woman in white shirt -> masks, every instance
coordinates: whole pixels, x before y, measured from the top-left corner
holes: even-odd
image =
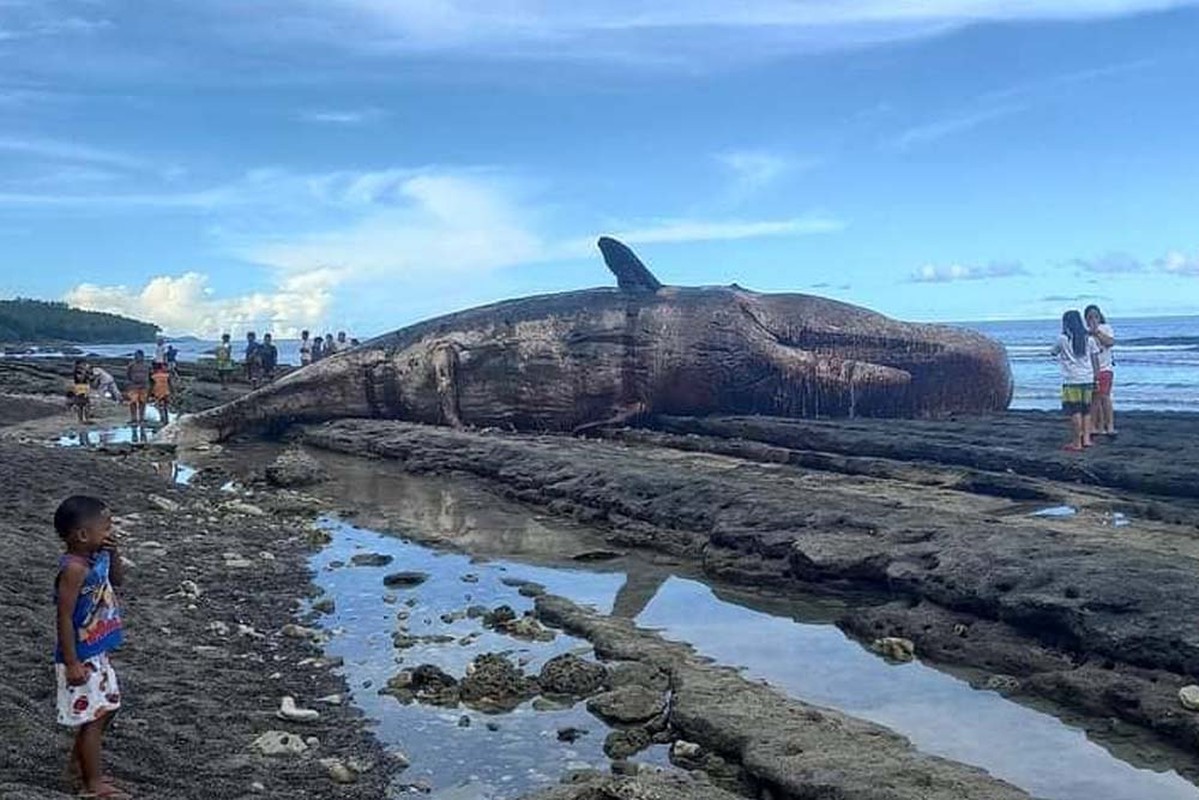
[[[1085,321],[1091,336],[1096,342],[1099,348],[1097,360],[1096,386],[1092,406],[1092,425],[1095,435],[1116,436],[1112,400],[1112,389],[1114,378],[1114,366],[1113,351],[1115,340],[1113,329],[1097,305],[1088,305],[1084,311]]]
[[[1090,414],[1097,367],[1098,343],[1088,332],[1081,315],[1077,310],[1070,310],[1063,315],[1062,331],[1052,351],[1057,358],[1062,373],[1062,409],[1071,417],[1072,441],[1063,448],[1068,451],[1079,451],[1091,445]]]

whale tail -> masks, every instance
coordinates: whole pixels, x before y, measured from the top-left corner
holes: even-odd
[[[639,259],[628,246],[613,238],[604,236],[599,238],[598,245],[606,264],[616,277],[620,289],[624,291],[636,291],[655,292],[662,288],[662,284]]]

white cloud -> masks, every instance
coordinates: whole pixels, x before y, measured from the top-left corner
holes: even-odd
[[[994,106],[949,116],[909,128],[898,135],[891,143],[899,149],[905,150],[917,145],[926,144],[966,132],[988,122],[1017,113],[1026,107],[1021,105],[1009,104]]]
[[[148,165],[144,160],[121,153],[93,147],[74,142],[40,138],[27,138],[7,136],[0,136],[0,151],[50,160],[86,163],[132,170],[144,169]]]
[[[1113,251],[1097,257],[1088,259],[1079,258],[1072,261],[1073,265],[1086,272],[1100,274],[1109,274],[1139,273],[1145,271],[1146,265],[1139,259],[1125,252]]]
[[[763,189],[788,174],[813,168],[820,162],[814,159],[799,159],[763,150],[735,150],[716,155],[716,159],[733,177],[735,194],[745,196]]]
[[[203,274],[161,275],[142,287],[81,285],[68,294],[68,301],[88,307],[150,317],[173,333],[194,332],[207,335],[252,324],[285,332],[322,322],[339,292],[408,285],[441,281],[448,275],[469,276],[518,265],[579,259],[592,256],[597,229],[584,237],[548,233],[546,215],[552,207],[530,197],[522,182],[498,171],[481,169],[390,169],[301,174],[277,170],[255,170],[230,183],[201,191],[159,196],[157,205],[189,210],[217,220],[219,246],[243,260],[260,266],[276,276],[272,290],[221,299],[211,294]],[[822,234],[841,230],[845,223],[827,216],[809,215],[770,220],[669,218],[609,227],[633,245]],[[85,209],[112,208],[115,202],[151,203],[153,195],[111,196],[91,195]]]
[[[1179,251],[1171,251],[1162,258],[1157,260],[1154,264],[1165,273],[1177,275],[1199,276],[1199,253],[1192,255]]]
[[[371,58],[448,54],[484,60],[531,59],[569,62],[592,61],[648,66],[705,69],[723,63],[800,52],[824,51],[931,36],[980,22],[1113,17],[1194,4],[1195,0],[929,0],[919,2],[888,0],[594,0],[502,0],[263,0],[254,4],[233,0],[211,0],[203,6],[230,39],[249,47],[280,42],[353,51]],[[182,0],[161,0],[155,5],[179,5]]]
[[[1012,277],[1029,274],[1020,262],[991,262],[983,265],[952,264],[946,265],[925,264],[910,276],[909,281],[919,283],[942,283]]]
[[[373,108],[365,108],[363,109],[343,109],[339,110],[331,109],[306,111],[298,115],[302,121],[313,123],[350,126],[359,125],[375,121],[383,117],[384,113],[381,109]]]
[[[837,232],[844,229],[845,222],[819,215],[786,219],[762,221],[712,221],[681,219],[663,220],[649,226],[619,231],[612,235],[631,244],[673,243],[744,239],[774,236],[797,236]]]
[[[1042,101],[1065,89],[1075,90],[1081,84],[1105,80],[1141,70],[1156,64],[1155,60],[1143,59],[1135,61],[1116,63],[1054,75],[1033,82],[1016,85],[978,95],[964,108],[939,118],[910,127],[891,140],[890,145],[904,151],[916,145],[926,144],[964,133],[990,122],[1024,111],[1035,102]]]
[[[156,276],[139,288],[82,284],[71,290],[64,299],[72,305],[80,308],[121,314],[159,324],[168,334],[191,334],[214,337],[223,332],[253,328],[268,328],[280,336],[294,336],[301,329],[325,319],[332,297],[331,290],[335,275],[317,273],[296,275],[284,281],[273,292],[259,292],[224,298],[215,298],[205,275],[188,271],[178,277]]]

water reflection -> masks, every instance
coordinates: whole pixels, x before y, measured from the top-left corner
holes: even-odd
[[[427,591],[462,597],[456,575],[441,588],[442,563],[483,574],[483,587],[469,587],[476,597],[489,597],[486,576],[493,569],[543,584],[549,591],[664,631],[669,638],[688,642],[720,663],[743,666],[750,677],[764,679],[794,697],[878,722],[909,737],[919,749],[978,766],[1038,796],[1055,800],[1199,800],[1199,790],[1175,772],[1135,768],[1052,715],[1018,704],[992,691],[976,690],[963,680],[917,662],[898,666],[888,664],[850,639],[828,621],[833,617],[818,604],[811,620],[797,621],[793,616],[805,613],[806,605],[787,597],[767,612],[743,606],[770,607],[762,598],[752,601],[724,590],[719,597],[703,582],[672,576],[669,569],[632,558],[564,567],[572,555],[595,549],[602,538],[597,531],[530,513],[527,507],[505,502],[473,486],[446,480],[380,473],[378,465],[356,463],[352,470],[373,470],[373,477],[359,482],[357,471],[336,487],[338,499],[363,512],[356,519],[498,559],[488,565],[392,539],[398,561],[435,571]],[[437,653],[464,669],[470,651],[454,654]],[[529,607],[523,598],[510,602],[517,608]],[[413,720],[396,723],[396,735]],[[385,681],[386,668],[376,674]]]

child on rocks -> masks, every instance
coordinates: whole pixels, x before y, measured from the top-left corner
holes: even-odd
[[[1098,347],[1096,385],[1092,408],[1092,426],[1096,435],[1115,437],[1114,414],[1112,402],[1112,390],[1114,379],[1114,369],[1113,348],[1115,344],[1115,335],[1113,329],[1098,306],[1091,304],[1084,311],[1084,316],[1087,327]]]
[[[76,360],[74,366],[71,389],[68,396],[69,405],[75,409],[79,424],[84,425],[90,423],[90,401],[91,377],[89,365],[84,360]]]
[[[151,382],[150,396],[158,411],[161,425],[169,425],[169,408],[171,373],[166,363],[159,362],[154,364],[150,378]]]
[[[1095,339],[1089,335],[1080,313],[1076,310],[1070,310],[1063,315],[1061,333],[1052,351],[1058,360],[1062,376],[1062,408],[1071,418],[1073,440],[1062,448],[1069,451],[1079,451],[1092,445],[1091,436],[1090,411],[1097,367],[1098,345]]]
[[[227,387],[228,379],[234,368],[232,357],[232,348],[230,340],[230,333],[222,334],[221,342],[216,349],[216,360],[218,376],[222,389]]]
[[[145,423],[145,410],[149,395],[150,381],[150,365],[146,362],[143,350],[137,350],[134,355],[134,360],[127,366],[127,396],[130,412],[130,424]]]
[[[121,702],[120,688],[107,654],[122,643],[122,627],[113,587],[122,585],[123,567],[114,535],[111,513],[104,502],[94,497],[79,495],[64,499],[54,514],[54,524],[67,552],[60,559],[54,594],[57,613],[57,645],[55,653],[58,721],[76,731],[70,762],[71,770],[78,770],[86,796],[101,798],[128,797],[103,776],[101,765],[101,739]]]

